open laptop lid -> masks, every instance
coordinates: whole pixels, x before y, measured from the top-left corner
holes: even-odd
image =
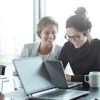
[[[14,59],[13,62],[14,65],[19,77],[23,87],[25,91],[26,95],[30,95],[34,93],[37,93],[41,91],[49,89],[54,88],[54,85],[52,85],[49,75],[46,68],[43,63],[42,58],[38,56],[39,57],[31,57],[18,59]]]
[[[63,88],[64,89],[68,88],[66,77],[64,71],[63,67],[62,66],[62,62],[59,60],[50,61],[52,60],[47,60],[45,61],[44,62],[46,67],[51,78],[52,83],[56,86],[55,87],[59,88]]]
[[[52,83],[52,85],[53,83],[55,87],[60,88],[71,88],[82,84],[82,82],[67,82],[66,76],[64,70],[62,63],[60,60],[50,61],[52,60],[47,60],[43,62],[45,63],[45,64],[51,79]]]

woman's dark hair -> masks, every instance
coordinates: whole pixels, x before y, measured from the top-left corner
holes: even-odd
[[[76,15],[71,16],[67,19],[66,24],[66,28],[72,27],[76,29],[81,32],[88,30],[86,29],[91,29],[92,27],[92,25],[88,18],[87,19],[86,13],[86,9],[83,7],[78,7],[75,11],[75,13]]]

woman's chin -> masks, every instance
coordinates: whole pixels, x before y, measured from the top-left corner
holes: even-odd
[[[74,45],[75,48],[80,48],[80,46],[78,45]]]
[[[46,45],[51,46],[53,45],[53,43],[49,43]]]
[[[48,45],[53,45],[53,41],[48,41],[50,42],[47,42]]]

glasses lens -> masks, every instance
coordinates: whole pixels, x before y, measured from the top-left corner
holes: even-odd
[[[66,33],[65,38],[70,41],[72,40],[72,39],[76,41],[79,41],[80,39],[80,35],[68,36]]]
[[[79,41],[80,37],[81,36],[73,36],[73,38],[74,40]]]

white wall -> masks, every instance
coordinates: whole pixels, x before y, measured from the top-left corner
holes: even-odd
[[[65,25],[66,21],[69,16],[73,15],[75,10],[76,10],[77,7],[83,6],[87,9],[88,15],[87,15],[90,19],[91,23],[92,21],[93,27],[91,31],[91,34],[93,38],[99,38],[100,40],[100,29],[99,31],[100,24],[99,26],[100,20],[100,13],[99,8],[100,10],[100,5],[99,0],[47,0],[46,3],[46,15],[51,16],[52,16],[56,19],[59,24],[59,34],[57,40],[56,38],[56,43],[62,45],[63,45],[63,44],[65,41],[64,36],[66,32]]]

